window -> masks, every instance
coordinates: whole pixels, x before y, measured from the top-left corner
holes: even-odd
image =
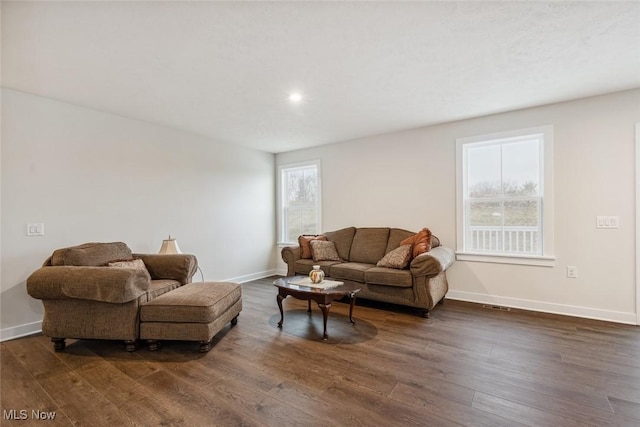
[[[279,243],[290,243],[297,242],[298,235],[305,234],[318,234],[320,230],[321,197],[320,186],[320,161],[312,161],[303,163],[282,165],[278,166],[278,201]]]
[[[551,125],[536,128],[457,140],[457,214],[458,230],[457,247],[458,259],[466,260],[542,265],[553,265],[553,227],[552,166],[553,138]]]

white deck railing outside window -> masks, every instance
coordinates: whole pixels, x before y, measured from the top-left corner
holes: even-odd
[[[539,254],[541,248],[539,235],[539,228],[534,226],[468,226],[470,242],[469,240],[468,250],[475,252],[491,252],[489,253],[503,252],[519,254]]]

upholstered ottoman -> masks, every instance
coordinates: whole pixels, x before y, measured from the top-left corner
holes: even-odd
[[[149,350],[154,351],[158,349],[158,340],[173,340],[196,341],[200,342],[200,352],[210,351],[212,338],[229,322],[234,326],[242,307],[241,288],[239,284],[227,282],[198,282],[185,285],[162,295],[143,305],[140,310],[140,338],[149,341]]]

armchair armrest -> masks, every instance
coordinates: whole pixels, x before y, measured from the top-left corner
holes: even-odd
[[[301,258],[301,251],[300,246],[288,246],[281,249],[281,254],[283,261],[287,264],[288,268],[287,276],[291,276],[295,275],[295,262]]]
[[[152,279],[170,279],[179,281],[183,285],[191,282],[193,276],[196,272],[198,265],[196,255],[184,254],[133,254],[134,257],[141,258],[150,274]]]
[[[78,299],[91,300],[112,303],[123,303],[133,300],[146,292],[150,285],[149,277],[145,271],[131,269],[107,267],[60,266],[50,266],[40,268],[30,275],[27,281],[27,290],[29,295],[37,299]]]
[[[455,255],[453,250],[449,248],[441,246],[439,246],[425,253],[421,254],[412,260],[410,266],[410,271],[414,277],[423,276],[435,276],[449,267],[455,261]]]

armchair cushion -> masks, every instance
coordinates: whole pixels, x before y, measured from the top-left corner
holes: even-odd
[[[135,257],[142,259],[153,280],[168,279],[177,280],[183,285],[191,282],[191,280],[197,269],[197,259],[194,255],[186,254],[134,254]]]
[[[132,259],[132,254],[130,249],[124,242],[114,242],[110,243],[87,243],[71,247],[54,250],[50,260],[51,265],[56,266],[103,266],[112,261]]]
[[[112,303],[123,303],[133,300],[142,295],[149,289],[150,283],[148,274],[144,271],[124,268],[64,266],[52,266],[39,268],[27,279],[27,292],[33,297],[39,299],[76,299],[91,300]]]
[[[143,261],[138,258],[129,260],[113,261],[107,264],[108,267],[121,268],[126,268],[144,271],[149,276],[149,280],[151,280],[150,276]]]

